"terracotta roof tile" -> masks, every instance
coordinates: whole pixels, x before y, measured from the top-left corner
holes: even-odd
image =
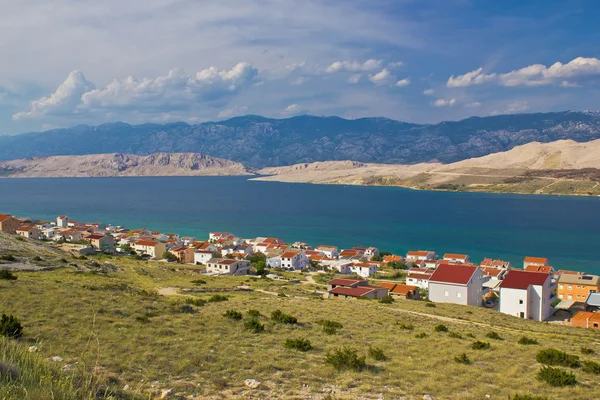
[[[526,290],[530,285],[543,285],[550,276],[549,274],[536,272],[529,272],[522,270],[513,270],[515,269],[509,271],[500,285],[501,288],[518,289]]]

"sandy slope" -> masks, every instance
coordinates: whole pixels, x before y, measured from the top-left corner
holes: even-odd
[[[146,156],[113,153],[79,156],[58,156],[0,162],[0,176],[7,176],[12,178],[35,177],[100,177],[123,176],[214,176],[237,175],[251,175],[252,173],[241,164],[226,160],[195,153],[158,153]]]

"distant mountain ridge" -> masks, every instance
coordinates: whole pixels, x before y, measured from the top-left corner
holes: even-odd
[[[0,162],[0,176],[15,178],[48,177],[112,177],[135,176],[225,176],[252,175],[251,171],[239,163],[195,153],[158,153],[145,156],[114,153],[110,154],[98,154],[75,156],[55,156],[24,159]]]
[[[509,150],[516,146],[532,142],[548,142],[569,139],[579,142],[591,141],[600,138],[600,114],[593,112],[566,111],[549,113],[504,115],[488,117],[474,117],[459,121],[434,124],[414,124],[383,118],[365,118],[350,120],[334,117],[301,116],[284,119],[273,119],[257,116],[236,117],[222,122],[210,122],[194,125],[184,123],[131,125],[120,122],[105,124],[95,127],[82,125],[71,128],[9,136],[0,136],[0,160],[59,155],[72,155],[118,153],[145,155],[162,152],[167,153],[192,152],[230,160],[255,168],[290,165],[320,161],[352,160],[365,163],[410,164],[422,162],[436,162],[449,163]]]

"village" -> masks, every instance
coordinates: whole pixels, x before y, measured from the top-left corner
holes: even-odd
[[[306,243],[285,244],[281,239],[266,237],[244,239],[227,232],[211,232],[205,240],[143,229],[130,230],[121,226],[78,222],[66,216],[58,216],[55,221],[34,221],[0,213],[0,232],[16,235],[22,240],[40,240],[54,243],[63,250],[80,257],[102,254],[118,255],[159,262],[176,262],[204,266],[203,274],[212,275],[262,275],[278,280],[277,271],[308,272],[312,274],[333,273],[340,275],[328,281],[327,290],[322,296],[331,299],[404,299],[485,307],[519,318],[600,330],[600,277],[576,271],[554,269],[547,258],[526,256],[521,268],[513,267],[510,262],[486,258],[478,265],[472,262],[469,255],[449,253],[440,256],[433,251],[419,250],[409,251],[403,256],[380,251],[377,247],[354,247],[350,249],[341,249],[333,245],[318,245],[314,247]],[[370,285],[369,279],[378,283]]]

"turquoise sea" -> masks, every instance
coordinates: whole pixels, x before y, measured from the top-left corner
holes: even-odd
[[[77,220],[103,222],[206,238],[209,231],[230,231],[242,237],[270,236],[279,237],[287,242],[302,241],[313,245],[332,244],[342,248],[358,245],[372,245],[384,250],[404,254],[407,250],[428,249],[442,254],[446,252],[468,253],[477,262],[486,256],[508,260],[519,267],[525,255],[548,257],[555,268],[577,269],[592,273],[600,273],[600,199],[559,196],[538,196],[414,191],[400,188],[296,184],[250,181],[243,177],[138,177],[126,178],[0,179],[0,213],[9,213],[24,217],[54,219],[57,215],[66,214]]]

